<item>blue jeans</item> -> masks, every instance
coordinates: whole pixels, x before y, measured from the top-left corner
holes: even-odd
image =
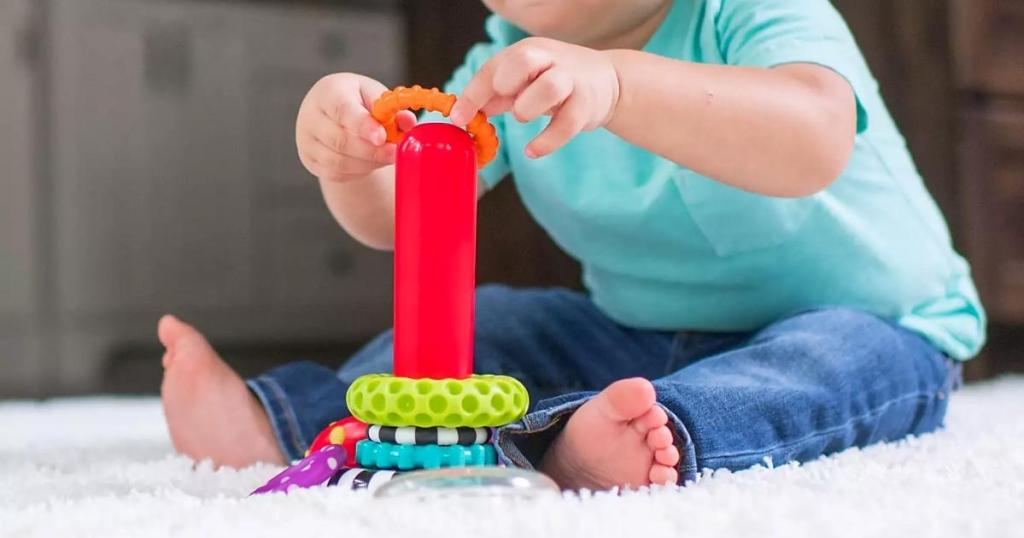
[[[500,458],[507,464],[530,468],[536,465],[571,413],[597,392],[615,380],[638,376],[653,380],[659,405],[666,409],[681,458],[680,482],[694,480],[702,469],[742,469],[767,462],[806,461],[841,450],[932,431],[942,425],[950,393],[959,383],[960,367],[919,336],[884,319],[848,308],[825,308],[798,313],[751,333],[672,332],[634,329],[617,324],[600,311],[585,295],[559,289],[512,289],[501,286],[483,286],[476,291],[475,366],[478,373],[501,373],[519,378],[529,390],[534,404],[523,420],[499,429],[496,441]],[[391,372],[391,331],[376,337],[337,371],[309,362],[288,363],[247,382],[264,405],[285,455],[298,459],[315,435],[328,423],[347,415],[344,394],[352,380],[366,373]]]

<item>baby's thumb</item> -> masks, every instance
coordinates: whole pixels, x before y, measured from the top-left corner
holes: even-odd
[[[368,111],[372,109],[373,104],[388,88],[380,82],[368,77],[361,76],[359,86],[360,96],[364,106]]]

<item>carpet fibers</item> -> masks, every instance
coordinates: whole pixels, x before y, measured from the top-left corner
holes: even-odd
[[[890,444],[849,451],[800,466],[760,467],[737,473],[707,472],[695,486],[632,492],[570,495],[539,500],[376,500],[366,495],[331,488],[249,498],[246,494],[277,471],[271,466],[259,466],[239,471],[214,468],[173,455],[157,399],[96,398],[0,403],[0,537],[125,536],[303,536],[451,538],[465,536],[533,538],[541,537],[726,536],[877,536],[1024,537],[1024,377],[1007,377],[969,386],[954,395],[945,431]]]

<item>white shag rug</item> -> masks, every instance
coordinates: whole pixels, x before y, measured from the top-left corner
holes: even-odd
[[[618,494],[566,495],[541,501],[477,500],[380,501],[367,495],[330,488],[250,498],[246,495],[278,470],[267,465],[241,470],[215,470],[207,463],[196,466],[172,452],[157,399],[98,398],[0,403],[0,537],[124,536],[365,537],[589,537],[675,536],[684,538],[735,536],[821,537],[826,536],[971,537],[1024,536],[1024,376],[971,385],[954,395],[945,431],[896,443],[852,450],[800,466],[760,467],[737,473],[708,473],[695,486]]]

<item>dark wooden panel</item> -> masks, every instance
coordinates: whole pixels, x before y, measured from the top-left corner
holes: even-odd
[[[558,286],[581,289],[579,265],[556,246],[549,237],[532,219],[520,202],[512,181],[506,180],[482,199],[479,212],[479,241],[478,278],[480,282],[500,282],[520,286]]]
[[[894,38],[894,46],[890,52],[898,78],[889,82],[891,89],[902,94],[894,113],[920,172],[951,226],[954,240],[959,248],[961,235],[957,225],[960,219],[958,202],[959,189],[956,172],[955,148],[957,96],[951,82],[953,77],[949,35],[948,12],[943,3],[932,0],[902,0],[889,3],[894,17],[890,35]]]
[[[951,0],[954,43],[958,82],[963,89],[1006,95],[1024,94],[1024,24],[1024,0]]]
[[[968,239],[968,251],[984,301],[993,320],[1007,322],[1024,323],[1024,213],[1021,209],[1024,205],[1024,105],[1010,102],[993,102],[968,111],[964,117],[964,135],[961,147],[964,189],[963,206],[965,231]]]
[[[455,68],[461,64],[466,53],[473,44],[485,39],[484,22],[488,12],[481,2],[476,0],[408,0],[406,4],[408,30],[410,83],[416,83],[425,86],[442,86]]]
[[[952,67],[949,35],[948,12],[944,4],[933,0],[902,0],[895,2],[884,0],[835,0],[834,4],[846,19],[874,75],[878,81],[885,101],[905,137],[920,172],[951,225],[955,239],[959,239],[960,234],[957,228],[959,206],[955,156],[952,149],[955,145],[957,97],[952,82]]]
[[[520,286],[560,286],[580,288],[578,265],[558,248],[525,210],[511,181],[506,181],[483,198],[479,211],[479,247],[477,278],[480,283],[497,282]],[[488,12],[478,0],[418,0],[408,2],[408,32],[410,47],[410,83],[440,86],[447,80],[454,69],[462,63],[465,54],[472,45],[485,39],[484,22]]]

